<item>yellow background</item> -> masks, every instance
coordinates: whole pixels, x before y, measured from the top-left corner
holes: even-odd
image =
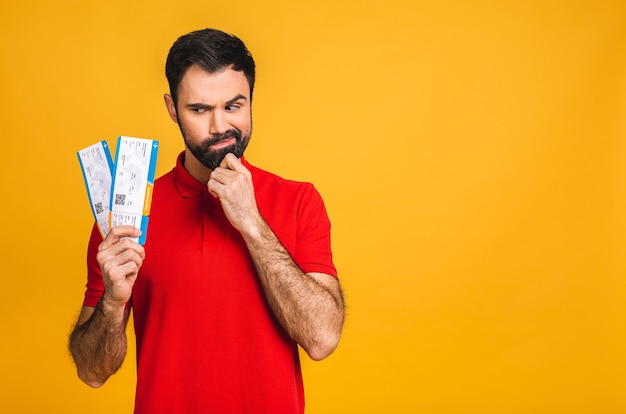
[[[163,67],[169,46],[180,34],[211,25],[237,34],[248,44],[258,64],[253,137],[247,158],[256,165],[290,178],[314,182],[324,198],[333,223],[334,256],[346,291],[348,315],[342,342],[336,353],[322,363],[304,362],[308,413],[584,413],[593,414],[626,413],[626,293],[624,252],[626,248],[626,4],[622,1],[290,1],[284,0],[223,2],[99,0],[3,2],[0,8],[0,137],[0,237],[0,413],[97,413],[132,412],[134,380],[133,347],[121,371],[98,391],[79,383],[66,348],[67,335],[80,307],[85,281],[84,254],[92,220],[75,151],[105,138],[114,147],[118,134],[160,139],[159,176],[170,169],[183,145],[177,127],[168,119],[161,97],[167,90]]]

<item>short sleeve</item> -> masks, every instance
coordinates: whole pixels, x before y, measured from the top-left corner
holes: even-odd
[[[97,305],[105,290],[99,265],[96,258],[98,251],[98,246],[102,241],[102,237],[96,224],[94,224],[89,241],[87,252],[87,281],[85,295],[83,305],[94,307]]]
[[[319,193],[311,183],[305,183],[303,190],[302,197],[299,201],[297,217],[297,225],[298,229],[297,234],[296,247],[293,257],[295,263],[306,273],[316,272],[328,274],[337,278],[337,271],[333,263],[331,247],[331,224],[323,201]]]

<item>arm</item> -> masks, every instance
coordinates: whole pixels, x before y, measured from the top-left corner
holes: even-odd
[[[125,304],[130,300],[133,286],[144,257],[143,247],[127,238],[139,236],[139,230],[129,226],[120,226],[113,229],[99,247],[97,257],[102,272],[105,291],[97,306],[93,307],[84,306],[77,322],[70,336],[69,348],[76,364],[79,378],[92,387],[99,387],[122,365],[126,352],[126,335],[125,331],[130,313]]]
[[[344,318],[344,304],[339,282],[335,277],[320,273],[303,273],[261,216],[256,205],[250,172],[230,153],[225,158],[221,166],[212,172],[208,187],[212,194],[220,199],[223,208],[231,223],[242,234],[255,265],[268,302],[276,318],[292,339],[299,343],[312,359],[320,360],[328,356],[338,345]]]
[[[289,336],[301,345],[312,359],[320,360],[331,354],[338,345],[343,324],[344,304],[339,282],[335,277],[321,273],[310,273],[306,274],[302,272],[265,222],[261,219],[256,227],[242,233],[254,262],[271,309]]]
[[[125,357],[127,344],[125,330],[129,316],[129,310],[123,309],[119,312],[112,309],[105,311],[102,299],[95,308],[84,306],[74,329],[70,337],[70,351],[77,367],[79,378],[91,387],[98,388],[114,373],[119,369]]]

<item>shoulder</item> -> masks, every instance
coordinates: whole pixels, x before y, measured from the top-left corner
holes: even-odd
[[[164,174],[157,178],[154,182],[154,193],[158,193],[169,190],[174,187],[174,170],[170,170],[170,171]]]
[[[165,182],[174,180],[173,179],[174,173],[174,169],[171,170],[160,176],[155,180],[155,184]]]
[[[317,191],[312,183],[284,178],[276,174],[255,166],[246,161],[246,166],[251,173],[256,190],[261,192],[266,191],[270,193],[274,196],[281,195],[288,195],[292,197],[296,196],[301,197],[308,197],[318,195]]]
[[[291,212],[297,216],[301,216],[306,211],[318,211],[325,210],[324,203],[320,194],[312,183],[287,179],[246,162],[245,164],[251,173],[254,185],[256,198],[259,206],[266,210],[270,209],[282,212],[282,214],[287,214],[287,211]]]

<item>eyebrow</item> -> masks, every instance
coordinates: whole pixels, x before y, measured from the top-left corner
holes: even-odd
[[[213,106],[207,104],[201,103],[191,103],[186,105],[188,108],[199,109],[209,109],[209,110],[213,108]],[[228,106],[233,104],[239,100],[242,100],[247,101],[247,99],[244,95],[240,94],[239,94],[225,102],[225,106]]]
[[[245,95],[239,94],[234,97],[226,102],[227,105],[231,105],[237,101],[243,99],[244,101],[248,99],[244,96]]]

